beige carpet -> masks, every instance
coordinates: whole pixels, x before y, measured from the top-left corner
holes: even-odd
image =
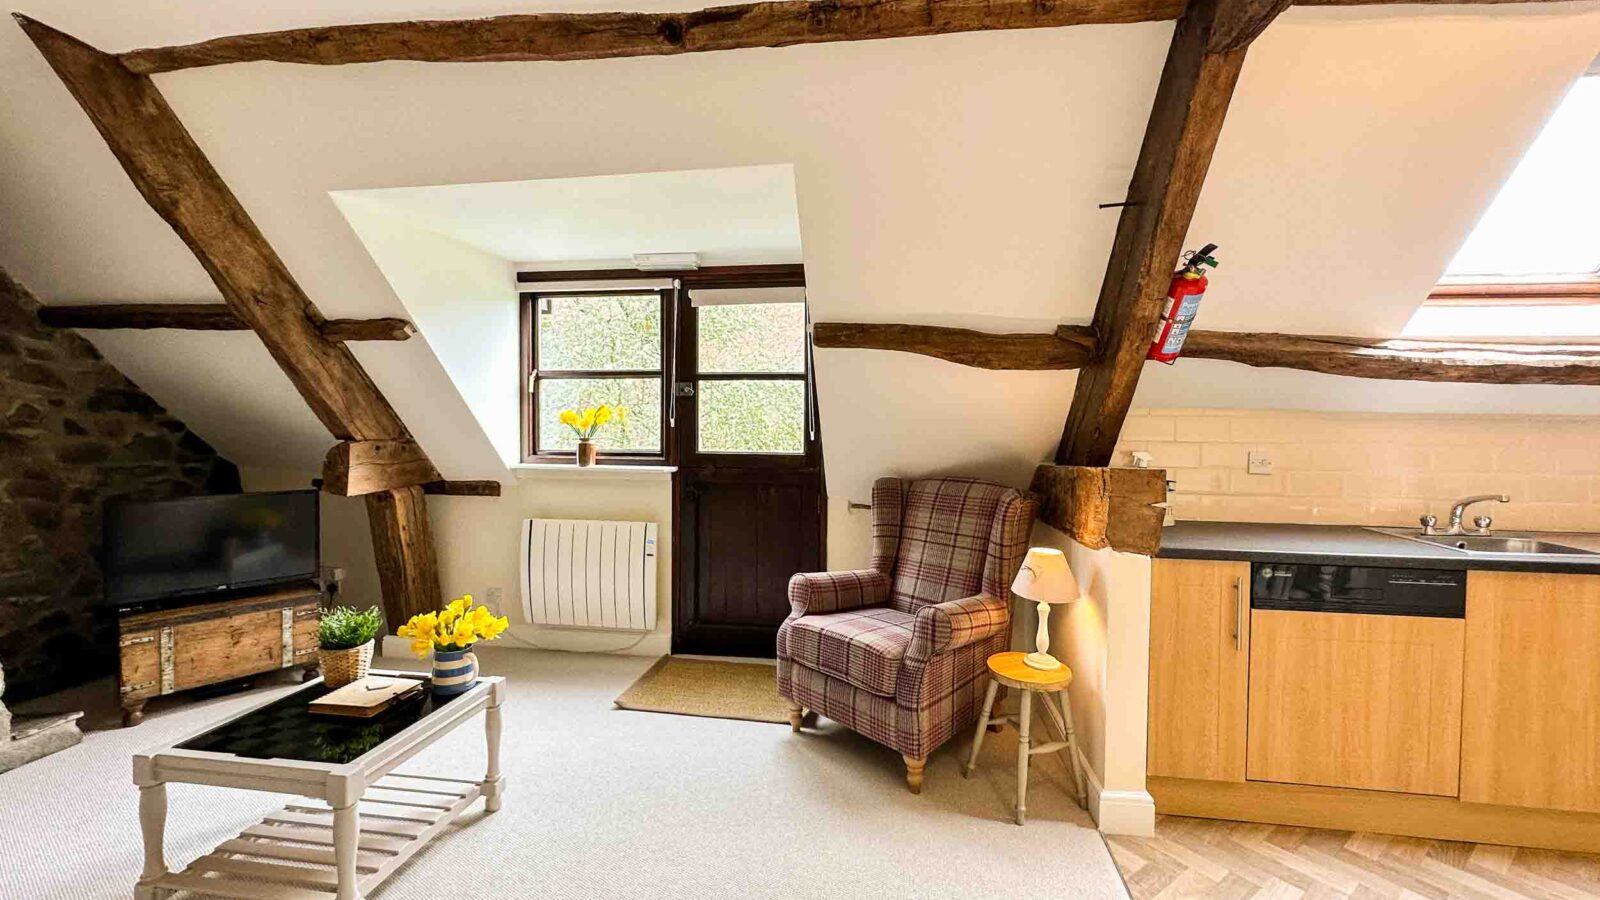
[[[613,702],[622,709],[760,722],[789,724],[787,702],[777,693],[774,666],[764,663],[720,661],[668,656],[661,658]]]
[[[986,739],[980,770],[971,781],[959,777],[960,738],[931,757],[922,796],[905,791],[900,756],[826,721],[800,735],[762,723],[625,712],[611,701],[653,663],[650,659],[489,648],[480,653],[485,671],[511,677],[502,759],[509,779],[505,807],[494,815],[471,811],[374,893],[371,900],[436,900],[440,897],[641,900],[648,898],[910,898],[930,900],[1035,896],[1095,900],[1127,896],[1102,840],[1067,795],[1068,774],[1053,756],[1037,759],[1026,828],[1010,823],[1015,742],[1009,732]],[[129,755],[195,731],[284,687],[205,701],[152,703],[145,723],[133,729],[91,732],[79,746],[0,776],[0,834],[8,850],[0,867],[0,898],[7,900],[127,900],[142,860]],[[177,868],[285,802],[268,794],[175,784],[169,789],[168,858]],[[410,771],[480,773],[484,764],[484,730],[472,723],[446,736],[405,767]]]

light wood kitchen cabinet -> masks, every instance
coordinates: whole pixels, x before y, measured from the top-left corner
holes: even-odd
[[[1470,802],[1600,813],[1600,578],[1582,575],[1472,571],[1468,580],[1461,799]]]
[[[1462,619],[1270,610],[1255,610],[1252,619],[1249,704],[1248,777],[1252,780],[1456,796],[1459,782],[1464,625]]]
[[[1152,566],[1148,749],[1149,775],[1240,782],[1245,779],[1246,730],[1250,635],[1248,587],[1251,569],[1249,562],[1157,559]]]

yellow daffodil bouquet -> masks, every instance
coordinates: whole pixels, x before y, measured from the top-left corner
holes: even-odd
[[[580,441],[590,441],[601,427],[614,420],[620,424],[626,420],[626,411],[624,407],[606,404],[598,407],[588,407],[580,412],[576,410],[563,410],[559,415],[560,422],[573,430]]]
[[[493,640],[509,627],[508,617],[493,615],[487,607],[474,604],[473,597],[469,594],[453,600],[441,611],[416,615],[397,630],[398,636],[411,639],[411,650],[420,658],[427,658],[431,652],[452,653],[466,650],[478,642]]]

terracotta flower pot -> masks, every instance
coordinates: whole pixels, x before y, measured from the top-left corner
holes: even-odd
[[[592,440],[580,440],[578,444],[576,453],[577,463],[580,467],[586,467],[595,465],[597,458],[597,448]]]
[[[319,658],[320,668],[325,686],[332,688],[338,688],[365,677],[369,671],[376,641],[369,641],[364,644],[354,648],[334,650],[319,649]]]

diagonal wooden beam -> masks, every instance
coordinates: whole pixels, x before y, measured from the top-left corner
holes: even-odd
[[[1193,0],[1175,29],[1128,194],[1131,204],[1122,210],[1091,328],[1098,342],[1099,357],[1080,373],[1055,461],[1064,465],[1101,466],[1108,464],[1135,392],[1152,332],[1195,207],[1244,60],[1247,42],[1287,5],[1287,0]]]
[[[231,311],[252,328],[324,426],[340,441],[410,441],[409,431],[346,346],[323,335],[324,320],[150,80],[127,69],[116,58],[24,15],[15,15],[23,29],[80,104],[146,201],[183,239],[216,284]],[[412,486],[367,495],[370,525],[390,628],[400,625],[412,612],[436,607],[440,601],[437,565],[422,487]]]
[[[255,331],[324,426],[339,440],[408,439],[407,428],[346,347],[321,335],[323,319],[148,77],[129,72],[116,58],[26,16],[14,14],[21,25],[89,117],[146,201],[183,239],[213,279],[233,313]]]
[[[142,75],[232,63],[266,61],[321,65],[336,65],[400,60],[434,62],[551,61],[647,56],[844,41],[870,40],[964,32],[1173,20],[1185,11],[1181,0],[812,0],[781,0],[669,13],[608,12],[592,13],[546,13],[463,20],[434,20],[338,25],[222,37],[191,44],[134,50],[119,56],[129,70]],[[1298,0],[1304,5],[1374,5],[1391,3],[1458,4],[1549,2],[1553,0]],[[1250,28],[1227,32],[1219,50],[1247,44]]]
[[[43,306],[39,312],[40,321],[53,327],[99,330],[133,329],[162,329],[230,331],[251,331],[251,326],[238,317],[231,306],[226,304],[175,303],[171,304],[100,304]],[[401,341],[409,339],[414,330],[408,321],[398,318],[324,320],[319,328],[323,337],[330,341]]]

